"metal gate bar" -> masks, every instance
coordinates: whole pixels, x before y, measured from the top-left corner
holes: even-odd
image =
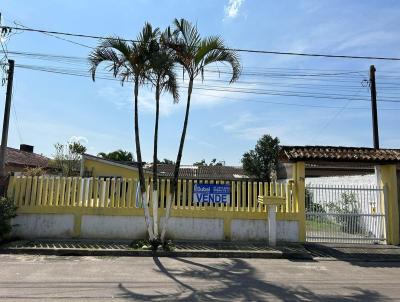
[[[350,186],[328,185],[315,185],[306,187],[306,240],[310,242],[358,243],[385,243],[386,226],[384,198],[384,190],[376,186]]]

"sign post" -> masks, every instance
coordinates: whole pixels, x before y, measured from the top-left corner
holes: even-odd
[[[276,235],[277,231],[276,224],[276,216],[277,206],[279,205],[283,205],[285,202],[285,197],[267,196],[260,195],[259,197],[258,195],[258,201],[259,203],[264,204],[268,206],[268,235],[269,245],[272,246],[276,246]]]

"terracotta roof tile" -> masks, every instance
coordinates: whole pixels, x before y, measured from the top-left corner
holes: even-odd
[[[249,178],[241,167],[225,166],[181,166],[179,173],[179,178],[194,179],[211,179],[218,180],[216,179],[224,180],[228,180],[245,178]],[[158,173],[160,177],[173,178],[174,165],[172,164],[158,164]],[[151,171],[152,167],[147,167],[147,171]]]
[[[279,156],[282,161],[304,160],[305,161],[315,160],[324,161],[343,161],[379,163],[382,162],[394,162],[392,163],[400,162],[400,149],[379,149],[360,147],[325,146],[281,146]]]
[[[5,159],[6,165],[15,166],[20,166],[39,167],[37,166],[44,167],[48,167],[49,158],[46,157],[35,153],[32,153],[8,147],[6,149]]]

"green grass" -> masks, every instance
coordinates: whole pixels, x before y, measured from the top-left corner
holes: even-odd
[[[334,232],[340,232],[341,230],[341,225],[330,221],[312,220],[306,220],[306,230],[309,231],[326,231],[330,230]]]

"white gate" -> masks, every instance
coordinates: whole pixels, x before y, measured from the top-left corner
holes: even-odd
[[[360,243],[385,243],[386,236],[385,201],[385,190],[376,186],[348,186],[326,185],[313,185],[306,187],[306,239],[310,242]]]

